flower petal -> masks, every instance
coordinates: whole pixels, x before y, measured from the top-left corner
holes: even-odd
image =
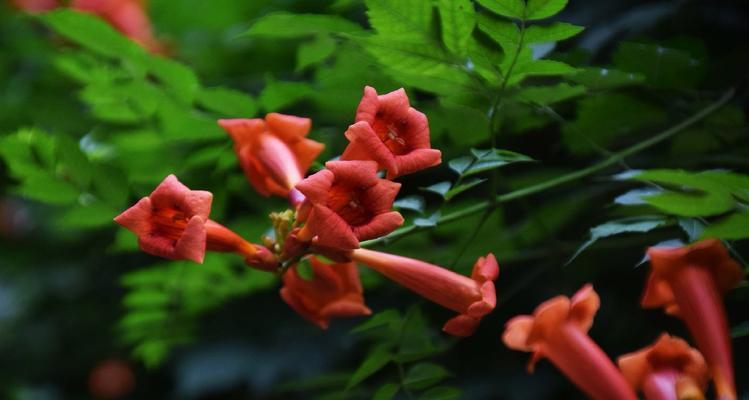
[[[311,126],[311,120],[312,119],[277,113],[268,113],[265,118],[268,128],[273,134],[288,143],[294,142],[304,137],[309,133]]]
[[[335,182],[338,182],[356,186],[357,187],[366,188],[376,184],[379,178],[377,176],[377,163],[373,161],[363,161],[357,160],[355,161],[330,161],[326,162],[326,168],[330,170],[335,176]]]
[[[335,177],[334,173],[328,170],[321,170],[298,183],[295,187],[298,190],[306,197],[309,202],[316,202],[323,203],[326,201],[328,192],[333,184]]]
[[[194,216],[199,216],[206,220],[209,218],[213,196],[211,192],[200,190],[191,190],[183,196],[182,205],[184,207],[185,211]]]
[[[199,264],[203,263],[206,247],[206,237],[205,220],[199,216],[193,216],[189,221],[182,235],[175,244],[175,256],[181,259],[191,260]]]
[[[144,236],[149,234],[152,229],[152,224],[151,220],[152,214],[152,206],[150,198],[144,197],[135,204],[114,218],[115,222],[128,229],[139,236]]]
[[[396,169],[396,158],[392,152],[377,135],[368,122],[360,121],[350,126],[344,134],[350,143],[342,155],[340,160],[372,160],[377,162],[380,169],[385,169],[389,171]]]
[[[352,231],[347,222],[330,209],[326,207],[316,205],[313,208],[306,223],[309,227],[310,231],[318,233],[313,242],[322,246],[347,250],[354,249],[359,247],[359,241]]]
[[[367,224],[360,226],[353,227],[353,231],[356,237],[360,240],[366,240],[376,238],[390,233],[403,224],[404,220],[400,213],[393,211],[375,215]]]
[[[388,179],[393,179],[397,177],[415,172],[437,165],[441,163],[441,151],[436,149],[423,148],[411,151],[405,155],[395,156],[395,169],[388,169],[387,175]]]
[[[366,190],[361,200],[363,204],[367,209],[376,214],[386,212],[392,209],[394,201],[401,187],[400,183],[379,179],[375,185]]]
[[[468,337],[473,335],[479,324],[480,320],[469,316],[461,314],[447,321],[443,327],[443,331],[453,336],[460,337]]]
[[[569,319],[573,322],[584,332],[588,332],[592,325],[595,315],[600,307],[600,299],[598,295],[593,289],[592,285],[586,284],[571,298],[570,305]]]

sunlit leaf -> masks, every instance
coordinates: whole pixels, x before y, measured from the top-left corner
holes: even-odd
[[[709,224],[704,230],[700,236],[703,238],[710,237],[716,237],[728,240],[735,240],[749,238],[749,211],[744,210],[732,214],[718,221]]]
[[[526,5],[524,0],[478,0],[478,3],[484,7],[495,13],[506,17],[520,19],[524,19]]]
[[[441,21],[442,38],[444,43],[448,50],[457,55],[462,56],[467,55],[468,49],[468,43],[476,21],[475,11],[473,7],[473,3],[469,0],[439,0],[438,5]]]
[[[260,37],[261,36],[279,38],[292,38],[304,36],[309,36],[322,33],[353,33],[361,31],[360,26],[346,19],[334,15],[312,14],[296,14],[284,12],[278,12],[264,16],[253,23],[246,33],[247,35]]]
[[[561,41],[577,35],[584,30],[584,27],[562,22],[556,22],[548,25],[532,25],[526,28],[523,38],[524,42],[528,44]]]
[[[555,15],[565,8],[567,4],[567,0],[527,0],[525,15],[528,20],[535,20],[544,19]]]

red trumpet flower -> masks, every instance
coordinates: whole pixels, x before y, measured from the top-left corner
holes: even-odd
[[[151,23],[145,9],[145,0],[72,0],[70,4],[71,8],[78,10],[92,13],[99,16],[108,22],[115,28],[134,41],[151,51],[158,53],[163,52],[163,46],[154,38]]]
[[[654,344],[635,352],[618,357],[618,364],[625,377],[635,390],[642,390],[647,400],[704,400],[703,392],[707,384],[708,376],[707,366],[703,357],[697,350],[692,348],[683,340],[663,333]]]
[[[364,95],[357,109],[356,123],[350,126],[344,135],[349,139],[350,143],[341,156],[341,160],[375,160],[381,169],[386,169],[388,179],[418,171],[439,164],[441,160],[441,152],[430,147],[429,127],[426,115],[410,107],[408,96],[402,88],[384,95],[378,95],[374,88],[367,86],[364,91]]]
[[[726,249],[718,239],[707,239],[689,246],[673,248],[650,248],[647,253],[650,259],[651,270],[641,303],[644,308],[664,307],[667,313],[681,317],[685,322],[696,343],[706,360],[715,385],[717,395],[720,400],[736,400],[731,344],[727,320],[721,297],[722,293],[734,287],[743,277],[743,271],[737,262],[730,258]]]
[[[498,277],[499,269],[496,259],[491,253],[484,257],[479,258],[475,264],[470,278],[438,266],[410,258],[364,249],[357,249],[350,253],[351,259],[366,265],[392,280],[426,298],[444,307],[460,313],[445,324],[443,330],[451,335],[463,337],[472,335],[478,326],[482,317],[492,311],[496,304],[496,295],[493,281]]]
[[[589,283],[579,290],[571,299],[565,296],[558,296],[539,305],[532,316],[528,315],[517,316],[508,321],[502,338],[506,346],[515,350],[534,352],[527,369],[532,372],[536,362],[542,357],[546,357],[562,371],[572,382],[593,399],[615,400],[620,399],[633,400],[637,398],[634,392],[622,375],[602,350],[587,334],[593,322],[594,316],[600,305],[600,299]]]
[[[234,141],[234,149],[245,175],[254,188],[263,196],[276,195],[285,197],[298,195],[292,188],[301,181],[314,160],[324,148],[324,144],[306,138],[311,126],[311,119],[275,113],[270,113],[263,119],[224,119],[217,121],[228,133]],[[292,197],[292,203],[301,202]]]
[[[400,188],[400,184],[386,180],[377,177],[377,164],[371,161],[330,161],[325,164],[327,169],[317,172],[295,186],[306,198],[299,210],[298,220],[306,221],[304,226],[298,233],[298,238],[305,243],[314,240],[315,245],[341,250],[351,250],[359,247],[359,241],[371,239],[388,234],[403,223],[403,218],[399,213],[391,210],[393,202]]]
[[[225,252],[235,252],[244,256],[248,265],[266,270],[275,270],[278,263],[273,254],[265,247],[249,243],[229,229],[209,219],[212,197],[210,192],[198,190],[191,190],[184,185],[173,175],[169,175],[149,196],[143,198],[133,206],[113,219],[119,224],[135,233],[139,239],[139,246],[146,253],[170,259],[184,259],[202,263],[206,250]]]
[[[370,315],[372,311],[364,305],[363,292],[356,264],[352,262],[342,263],[326,264],[314,257],[309,258],[312,268],[313,276],[311,280],[306,280],[299,275],[295,266],[288,270],[283,277],[283,286],[280,292],[282,299],[298,313],[323,329],[327,329],[330,319],[336,317],[349,317]]]

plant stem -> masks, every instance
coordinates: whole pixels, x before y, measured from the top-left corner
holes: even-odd
[[[493,203],[488,201],[483,201],[463,209],[442,216],[434,226],[455,221],[498,205],[529,196],[591,175],[607,168],[620,162],[625,158],[649,148],[692,126],[707,117],[727,103],[733,97],[734,89],[729,89],[717,100],[691,116],[652,137],[611,155],[603,160],[586,168],[569,173],[547,181],[508,193],[496,196]],[[413,225],[399,229],[386,236],[360,243],[363,248],[388,243],[413,233],[433,226],[422,227]]]

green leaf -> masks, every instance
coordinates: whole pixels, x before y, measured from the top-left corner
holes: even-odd
[[[398,311],[393,309],[388,309],[376,313],[365,322],[355,327],[351,332],[353,334],[368,332],[385,326],[392,326],[400,321],[401,317]]]
[[[744,202],[749,203],[749,176],[728,171],[718,170],[714,170],[710,171],[706,171],[699,174],[706,179],[711,180],[724,187],[732,193],[735,197]]]
[[[393,203],[393,207],[397,209],[404,210],[411,210],[423,214],[425,205],[424,199],[420,196],[415,195],[411,195],[397,200]]]
[[[297,58],[296,71],[301,71],[313,65],[321,63],[332,55],[336,49],[337,45],[336,41],[328,35],[317,35],[314,40],[301,44],[298,49],[297,54]]]
[[[450,190],[452,184],[448,181],[443,181],[420,189],[430,192],[435,193],[443,197],[444,197],[446,193]]]
[[[669,224],[669,221],[661,217],[652,217],[647,216],[643,217],[626,218],[607,222],[590,229],[590,238],[584,244],[580,246],[567,262],[567,265],[576,258],[584,251],[600,239],[624,233],[644,233]]]
[[[445,193],[444,197],[447,202],[456,196],[470,189],[479,185],[488,180],[484,178],[473,178],[457,186],[453,187],[447,192]]]
[[[520,82],[527,77],[532,76],[555,76],[572,74],[578,71],[577,69],[565,63],[558,61],[541,59],[543,60],[530,60],[517,63],[508,82],[508,86],[512,86]]]
[[[749,211],[743,209],[742,211],[736,212],[718,221],[709,224],[704,230],[701,235],[702,238],[711,237],[716,237],[727,240],[736,240],[749,238]]]
[[[532,25],[526,28],[523,39],[526,44],[553,42],[564,40],[577,35],[585,29],[584,27],[562,22],[556,22],[548,25]]]
[[[735,201],[729,188],[726,187],[715,180],[709,175],[691,173],[681,170],[648,170],[635,175],[630,178],[669,186],[669,190],[642,198],[649,204],[664,212],[679,216],[689,217],[710,216],[725,213],[735,207]]]
[[[242,92],[236,90],[218,87],[219,88],[210,88],[202,89],[198,95],[196,101],[203,107],[207,109],[218,113],[223,116],[230,117],[252,118],[257,112],[257,103],[253,97]]]
[[[379,388],[375,393],[371,400],[390,400],[397,394],[400,389],[400,385],[396,383],[387,383]]]
[[[510,18],[521,19],[525,19],[525,11],[526,5],[524,0],[478,0],[478,3],[489,10],[497,14]]]
[[[415,365],[409,370],[403,382],[405,387],[416,390],[428,388],[438,383],[450,375],[446,369],[439,365],[433,363],[423,362]]]
[[[76,202],[80,194],[79,190],[71,184],[53,176],[45,173],[40,173],[26,177],[16,191],[21,195],[30,199],[51,204],[71,204]]]
[[[105,56],[118,59],[140,60],[146,56],[145,51],[138,45],[118,32],[108,23],[101,18],[88,13],[83,13],[71,9],[59,8],[55,10],[37,15],[41,20],[57,33],[90,50]]]
[[[731,337],[734,339],[744,337],[749,335],[749,321],[745,321],[731,328]]]
[[[100,164],[96,164],[93,169],[92,182],[92,188],[97,197],[103,202],[113,207],[120,207],[124,204],[128,197],[129,191],[129,186],[127,176],[118,168]]]
[[[87,205],[77,205],[63,213],[57,220],[57,223],[64,227],[79,228],[111,227],[113,223],[113,218],[119,214],[122,210],[116,209],[109,205],[97,202]]]
[[[422,110],[429,116],[430,131],[433,138],[446,134],[454,143],[465,146],[474,145],[485,140],[489,135],[489,120],[486,113],[471,107],[446,101],[443,99],[439,105],[428,109]]]
[[[679,218],[678,223],[679,227],[686,233],[690,242],[697,241],[701,237],[703,232],[705,228],[705,224],[700,221],[700,220],[692,218]]]
[[[591,89],[597,90],[608,89],[612,89],[620,87],[641,84],[645,79],[644,75],[631,72],[624,72],[619,70],[613,69],[593,67],[583,67],[576,73],[567,78],[572,81],[586,86]]]
[[[517,25],[514,22],[496,19],[486,15],[478,15],[478,22],[479,28],[498,44],[499,44],[506,56],[514,53],[520,44],[520,32]]]
[[[535,104],[545,106],[560,102],[583,95],[587,90],[585,86],[579,85],[571,85],[567,83],[559,83],[552,86],[530,86],[522,89],[512,96],[520,102]]]
[[[432,4],[430,0],[366,0],[367,13],[371,26],[382,36],[396,39],[403,42],[424,43],[431,41],[432,17]]]
[[[193,100],[200,89],[200,83],[198,78],[191,68],[171,59],[157,56],[152,56],[147,59],[147,65],[149,72],[155,76],[174,96],[176,100],[183,104],[188,105],[192,104]]]
[[[442,40],[448,50],[459,56],[466,56],[468,52],[469,40],[473,31],[476,21],[476,15],[473,4],[470,0],[439,0],[438,5],[441,21]]]
[[[480,173],[501,167],[512,163],[521,162],[530,162],[535,160],[525,155],[507,150],[497,149],[472,149],[471,152],[475,159],[472,165],[464,171],[463,176],[468,176]]]
[[[393,357],[389,350],[383,347],[376,347],[373,351],[372,350],[362,363],[352,375],[347,384],[346,388],[350,389],[356,386],[367,378],[375,373],[392,361]]]
[[[618,93],[608,93],[585,97],[579,101],[576,119],[562,126],[563,141],[573,154],[588,154],[597,150],[595,146],[606,148],[615,142],[619,137],[630,136],[645,128],[652,127],[664,122],[668,119],[665,114],[656,104],[649,103],[632,96]]]
[[[526,20],[536,20],[548,18],[555,15],[564,9],[567,4],[567,0],[528,0],[525,12]]]
[[[456,400],[461,397],[462,393],[459,389],[451,387],[444,387],[436,387],[429,390],[417,398],[417,400]]]
[[[699,83],[703,76],[706,68],[704,61],[685,51],[651,44],[623,42],[612,56],[616,68],[626,71],[641,74],[645,77],[647,83],[656,87],[666,89],[693,88]]]
[[[122,302],[125,307],[133,308],[152,307],[161,307],[167,305],[171,300],[169,294],[164,292],[151,289],[140,289],[127,293],[123,298]]]
[[[295,14],[284,12],[277,12],[262,17],[255,21],[245,34],[249,36],[258,37],[287,38],[294,38],[306,36],[311,36],[316,34],[355,33],[359,32],[363,29],[355,23],[346,19],[333,15],[311,14]]]
[[[312,95],[314,92],[313,88],[307,83],[303,82],[281,81],[277,81],[269,79],[259,97],[259,101],[265,112],[271,112],[280,111]]]
[[[81,150],[77,142],[65,134],[56,136],[56,151],[57,157],[56,174],[65,178],[73,182],[80,188],[86,188],[91,181],[92,169],[89,161],[87,157]]]

